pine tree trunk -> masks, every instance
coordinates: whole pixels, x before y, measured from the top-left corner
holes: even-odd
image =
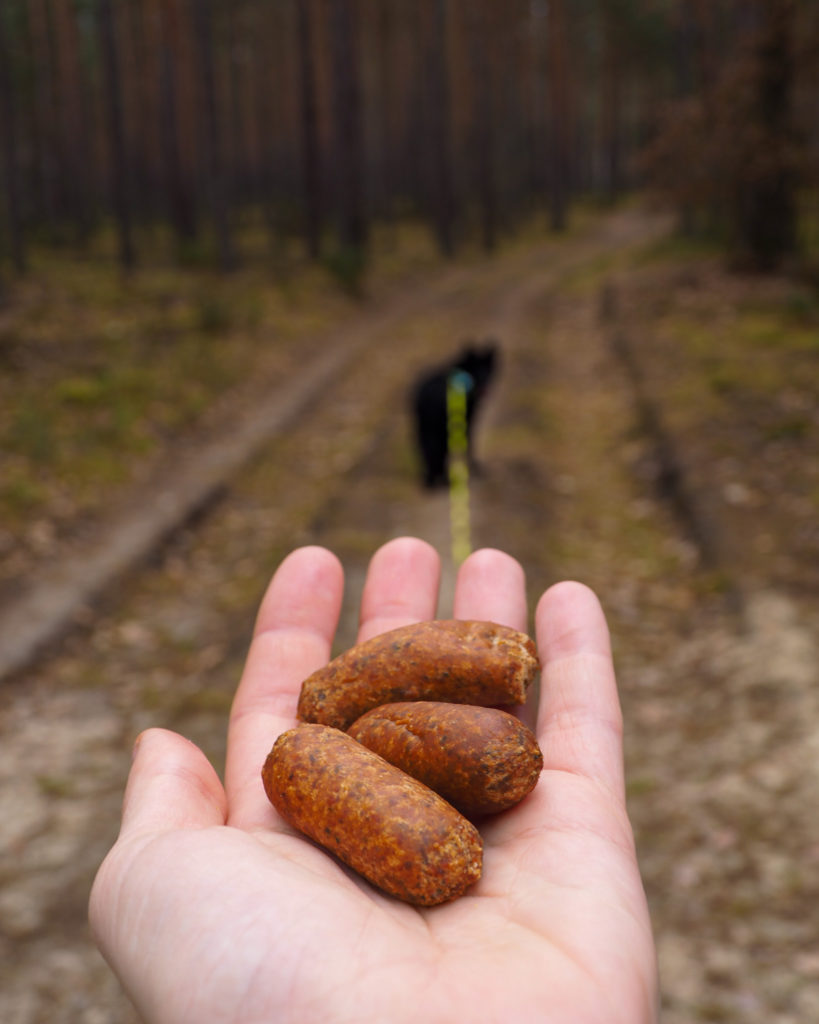
[[[621,87],[622,59],[619,51],[618,24],[617,14],[612,0],[605,0],[603,8],[603,65],[601,79],[602,140],[603,156],[603,191],[608,202],[615,202],[622,188],[621,149],[622,132],[621,125]]]
[[[564,0],[549,0],[548,9],[547,47],[550,124],[550,217],[553,230],[562,232],[566,228],[569,187],[569,137],[568,82],[566,20]]]
[[[473,128],[482,242],[485,249],[492,252],[497,242],[498,201],[495,168],[495,124],[493,78],[489,52],[489,21],[486,10],[480,5],[471,8],[470,41],[470,53],[472,68],[474,103]]]
[[[10,53],[4,20],[0,16],[0,127],[3,163],[6,188],[7,222],[10,254],[15,270],[22,275],[26,269],[26,257],[22,221],[22,200],[18,162],[17,141],[17,123],[10,67]]]
[[[99,0],[98,17],[103,66],[103,73],[110,151],[111,168],[112,200],[118,238],[119,260],[124,269],[129,270],[135,265],[136,257],[133,242],[132,217],[129,190],[129,166],[126,153],[123,123],[119,57],[112,5],[112,0]]]
[[[313,19],[311,0],[298,0],[296,5],[299,72],[299,89],[301,101],[300,117],[301,135],[302,198],[304,214],[304,230],[307,249],[310,259],[318,259],[321,252],[322,210],[321,168],[318,129],[318,115],[316,94]]]
[[[179,112],[177,81],[177,68],[180,63],[180,13],[175,0],[160,0],[161,25],[159,46],[160,102],[161,111],[160,130],[168,213],[181,251],[197,237],[197,227],[194,184],[185,173],[180,149]]]
[[[792,123],[792,103],[794,72],[792,47],[793,7],[791,0],[763,0],[761,7],[761,23],[754,55],[756,59],[757,71],[751,115],[758,128],[766,153],[760,155],[760,168],[749,175],[740,191],[738,209],[740,242],[754,265],[763,270],[773,269],[796,249],[797,225],[795,175],[789,163],[795,145]]]
[[[331,34],[333,83],[334,163],[333,171],[336,187],[336,210],[339,243],[343,252],[362,254],[366,246],[368,231],[364,197],[363,148],[360,88],[357,61],[356,19],[353,0],[331,0]]]
[[[429,140],[422,143],[430,146],[432,165],[432,197],[435,228],[440,250],[447,258],[455,254],[455,203],[451,148],[451,119],[447,51],[448,0],[434,0],[434,13],[432,37],[428,44],[427,74],[429,93],[428,112],[430,127]]]
[[[231,229],[226,167],[222,146],[221,129],[216,90],[215,57],[213,43],[213,0],[194,0],[194,26],[199,59],[199,80],[202,107],[201,111],[207,158],[207,185],[212,219],[216,238],[218,261],[223,272],[233,270],[237,264]]]

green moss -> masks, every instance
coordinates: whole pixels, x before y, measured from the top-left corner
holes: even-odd
[[[717,239],[700,233],[685,233],[675,230],[656,240],[650,242],[640,248],[636,255],[636,264],[641,265],[669,262],[673,263],[682,262],[689,265],[693,263],[721,257],[722,247]]]
[[[628,799],[634,798],[653,793],[656,789],[658,784],[656,779],[652,777],[644,777],[632,778],[628,780],[626,793]]]
[[[324,258],[324,264],[330,276],[345,293],[355,298],[363,297],[364,292],[366,274],[369,260],[366,252],[363,248],[354,246],[347,246],[335,249]]]
[[[734,1021],[737,1017],[734,1009],[722,1003],[713,1000],[709,1000],[699,1004],[696,1011],[698,1020],[718,1024],[721,1022]]]
[[[141,708],[146,711],[155,712],[163,708],[167,702],[167,696],[165,692],[152,683],[148,683],[142,688],[141,697]]]
[[[697,580],[697,590],[704,595],[711,595],[722,596],[728,594],[731,590],[733,586],[733,581],[727,570],[714,570],[701,573]]]
[[[812,426],[812,422],[807,416],[799,415],[792,415],[780,419],[768,425],[764,431],[765,440],[800,440],[807,435]]]
[[[198,329],[206,334],[224,334],[231,326],[235,317],[229,298],[212,285],[207,287],[196,297],[196,325]]]
[[[54,461],[58,430],[57,413],[51,405],[44,406],[31,395],[23,391],[16,409],[12,413],[11,423],[7,431],[3,447],[7,456],[17,454],[35,464],[45,466]]]
[[[107,382],[101,377],[71,376],[58,382],[55,391],[57,399],[64,403],[80,406],[96,406],[106,399],[108,392]]]
[[[22,474],[18,468],[8,471],[6,477],[0,485],[0,518],[8,525],[34,513],[37,508],[46,500],[47,492],[43,486],[30,476]]]
[[[74,792],[74,787],[73,780],[67,777],[52,775],[37,775],[36,780],[37,786],[44,795],[57,798],[64,798],[72,796]]]
[[[212,713],[223,717],[229,713],[233,698],[233,692],[212,687],[204,687],[187,695],[180,700],[176,708],[176,713],[182,716],[198,713]]]
[[[711,390],[717,394],[725,396],[735,394],[741,390],[741,383],[735,370],[724,367],[715,367],[710,373],[707,378],[707,383]]]

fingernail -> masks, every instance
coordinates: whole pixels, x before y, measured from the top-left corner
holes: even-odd
[[[138,734],[133,744],[131,753],[132,761],[136,758],[138,751],[140,745],[144,736],[144,730]]]

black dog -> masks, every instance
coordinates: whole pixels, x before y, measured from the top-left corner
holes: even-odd
[[[468,456],[471,462],[471,441],[473,420],[493,377],[496,372],[499,359],[497,343],[489,339],[482,345],[467,344],[455,359],[421,376],[415,385],[412,396],[412,405],[417,441],[422,463],[424,485],[430,489],[448,484],[448,441],[447,388],[453,375],[459,374],[459,382],[466,390],[466,417]]]

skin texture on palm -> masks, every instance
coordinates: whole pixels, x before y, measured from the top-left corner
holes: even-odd
[[[646,1024],[656,1020],[656,963],[650,924],[625,807],[621,719],[605,618],[594,595],[580,583],[558,583],[542,596],[534,617],[543,672],[540,706],[530,710],[546,763],[537,787],[521,804],[485,823],[483,877],[462,899],[425,911],[383,896],[279,820],[263,791],[259,770],[277,734],[293,725],[301,680],[328,660],[341,604],[344,574],[336,557],[322,548],[298,549],[280,564],[259,610],[254,636],[230,717],[224,787],[199,748],[173,733],[153,728],[140,736],[125,796],[120,837],[98,872],[91,896],[90,917],[98,944],[142,1015],[148,1022],[288,1022],[473,1021],[542,1021],[551,1024]],[[435,617],[440,565],[432,547],[404,537],[382,547],[371,560],[360,611],[359,640],[407,623]],[[458,573],[454,616],[487,619],[525,630],[527,618],[523,570],[499,550],[474,552]]]

